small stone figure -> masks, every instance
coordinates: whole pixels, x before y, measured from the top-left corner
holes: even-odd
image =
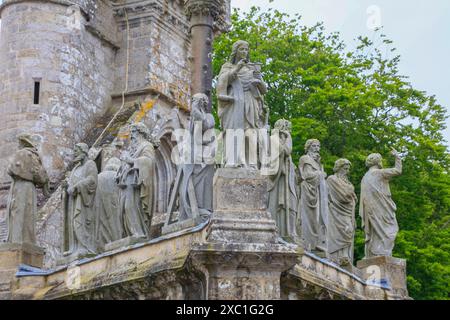
[[[23,134],[18,137],[19,143],[19,149],[13,156],[7,169],[7,173],[11,176],[12,180],[8,201],[7,210],[7,242],[19,244],[25,243],[33,245],[36,245],[35,226],[37,207],[36,187],[43,188],[46,193],[48,185],[48,177],[46,171],[43,166],[41,158],[33,141],[31,136],[27,134]]]
[[[291,155],[292,151],[291,124],[288,120],[280,119],[275,124],[274,129],[274,133],[271,138],[272,152],[276,152],[278,159],[274,159],[275,166],[277,170],[274,175],[270,175],[270,181],[268,186],[269,196],[269,200],[268,209],[277,225],[280,237],[286,241],[290,242],[299,243],[296,227],[297,221],[297,210],[298,204],[295,180],[295,167]]]
[[[97,244],[101,247],[108,243],[121,239],[123,230],[120,219],[119,204],[119,188],[116,182],[116,174],[120,167],[121,163],[119,159],[115,157],[111,157],[106,164],[104,171],[98,175],[98,183],[96,197],[96,238]]]
[[[305,145],[305,150],[307,154],[301,157],[299,163],[300,184],[301,194],[299,204],[299,208],[301,217],[302,229],[302,237],[306,250],[325,256],[327,251],[326,234],[327,236],[326,227],[328,223],[328,199],[326,181],[325,182],[326,175],[320,160],[320,142],[316,139],[309,139]]]
[[[395,214],[396,209],[396,205],[392,199],[389,184],[390,179],[402,173],[402,162],[397,150],[392,150],[392,154],[395,158],[395,168],[383,169],[382,161],[382,157],[379,153],[370,154],[366,160],[366,166],[370,169],[364,176],[361,182],[360,213],[362,221],[362,225],[365,231],[365,258],[377,256],[392,256],[392,251],[395,243],[395,239],[399,230]]]
[[[88,158],[89,148],[85,143],[79,143],[75,145],[74,154],[74,161],[75,165],[68,177],[63,183],[64,191],[65,225],[65,250],[64,255],[73,257],[77,259],[96,253],[94,234],[94,221],[95,199],[97,185],[98,175],[97,167],[94,161]]]
[[[356,226],[355,221],[355,209],[357,198],[354,191],[354,187],[348,179],[348,175],[351,165],[350,161],[346,159],[340,159],[336,161],[333,170],[335,174],[328,177],[327,179],[329,202],[328,246],[328,250],[331,260],[342,266],[353,265],[353,249],[355,230]]]
[[[144,123],[131,124],[131,142],[128,153],[125,153],[121,156],[122,164],[116,176],[116,180],[120,189],[120,198],[119,202],[120,214],[123,224],[124,236],[139,239],[148,238],[153,214],[155,166],[155,145],[147,140],[152,138],[148,129]]]
[[[213,187],[214,167],[214,163],[207,163],[203,156],[204,151],[211,153],[210,149],[213,142],[209,139],[204,141],[204,133],[208,130],[214,128],[214,117],[209,113],[205,113],[209,103],[208,97],[204,94],[194,94],[193,99],[190,126],[189,133],[190,131],[192,142],[190,151],[194,156],[193,163],[182,164],[182,177],[180,182],[179,197],[179,221],[185,220],[193,217],[193,209],[202,215],[207,216],[212,212]],[[201,125],[201,131],[198,136],[195,132],[196,125]],[[192,146],[197,143],[198,147]],[[194,204],[197,208],[192,208]]]
[[[225,63],[222,67],[218,77],[218,84],[217,88],[218,96],[218,115],[220,119],[222,128],[225,132],[225,140],[227,135],[237,134],[237,130],[245,130],[247,135],[247,129],[264,129],[268,120],[268,113],[264,104],[264,95],[267,91],[267,87],[264,81],[263,81],[259,64],[249,62],[249,44],[245,41],[239,40],[233,44],[232,54],[229,62]],[[225,167],[248,166],[246,165],[254,166],[258,163],[249,163],[249,158],[256,155],[258,147],[253,143],[248,143],[246,147],[244,135],[241,135],[238,139],[236,146],[232,141],[233,147],[229,146],[233,151],[225,150]],[[254,138],[258,139],[258,131]],[[237,154],[237,159],[234,159],[234,154]]]

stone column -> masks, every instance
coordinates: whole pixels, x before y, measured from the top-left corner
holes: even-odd
[[[191,42],[191,54],[193,61],[192,65],[191,86],[191,90],[192,94],[199,93],[205,93],[210,100],[208,112],[211,112],[211,99],[212,77],[212,44],[214,36],[213,31],[214,22],[217,18],[221,10],[223,0],[187,0],[185,5],[187,15],[190,22]]]
[[[357,268],[361,269],[363,276],[369,285],[379,286],[385,288],[391,288],[386,299],[409,299],[408,295],[406,275],[406,260],[387,256],[376,256],[378,257],[367,258],[357,262]]]
[[[213,213],[207,233],[206,242],[195,246],[190,255],[190,261],[197,269],[202,271],[206,279],[206,299],[230,299],[234,300],[243,299],[281,299],[280,284],[281,273],[294,266],[299,256],[303,253],[302,249],[296,246],[281,242],[277,235],[275,222],[267,210],[267,179],[259,174],[259,170],[233,169],[217,169],[214,179],[214,190]]]

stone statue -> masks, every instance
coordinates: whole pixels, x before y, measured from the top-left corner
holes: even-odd
[[[88,158],[89,148],[85,143],[79,143],[75,145],[74,154],[74,167],[67,179],[62,183],[65,190],[63,194],[64,199],[65,233],[65,250],[64,255],[79,258],[97,253],[96,252],[94,234],[94,221],[95,199],[98,175],[97,167],[94,161]]]
[[[331,260],[340,265],[353,265],[353,251],[354,237],[356,225],[355,220],[355,209],[357,198],[354,191],[354,187],[348,179],[348,175],[351,165],[350,161],[346,159],[337,159],[333,170],[335,174],[328,177],[327,179],[329,202],[328,246],[328,251]]]
[[[264,94],[267,92],[267,87],[264,81],[263,81],[259,64],[249,62],[249,44],[245,41],[240,40],[233,44],[232,52],[230,61],[223,65],[219,74],[217,87],[218,97],[218,115],[220,119],[222,128],[225,133],[225,142],[228,135],[231,140],[231,135],[236,133],[238,129],[245,130],[247,135],[248,129],[264,129],[268,121],[268,112],[263,99]],[[245,166],[249,165],[254,167],[256,164],[249,161],[250,153],[256,154],[258,152],[255,143],[248,143],[246,148],[245,139],[243,135],[238,138],[236,146],[232,141],[232,151],[225,149],[225,167]],[[234,153],[237,153],[237,159],[234,159]],[[231,159],[229,155],[233,155]]]
[[[190,163],[182,164],[182,177],[180,182],[179,197],[179,221],[185,220],[193,217],[193,211],[195,210],[202,215],[209,215],[212,211],[213,187],[214,167],[214,163],[206,163],[203,157],[203,151],[211,153],[211,145],[214,141],[210,139],[203,141],[205,131],[214,128],[214,118],[211,114],[206,112],[209,102],[208,96],[202,94],[194,94],[193,99],[191,117],[189,131],[191,135],[191,142],[200,144],[200,148],[190,147],[191,153],[196,153],[194,163]],[[196,123],[200,124],[202,129],[198,137],[194,132]],[[200,143],[195,141],[201,139]]]
[[[19,143],[19,149],[11,159],[7,171],[12,179],[8,201],[7,210],[7,242],[20,244],[27,243],[32,245],[36,245],[35,228],[35,223],[37,208],[36,186],[42,188],[47,192],[48,182],[48,177],[46,171],[43,166],[41,158],[33,141],[31,136],[27,134],[23,134],[18,137]]]
[[[276,171],[270,177],[270,181],[268,185],[269,197],[268,209],[276,223],[280,237],[289,242],[299,243],[299,239],[296,231],[298,202],[297,198],[295,178],[295,166],[292,160],[291,154],[292,150],[291,124],[288,120],[280,119],[275,124],[271,141],[272,151],[277,158],[274,162]]]
[[[398,230],[398,226],[395,215],[396,205],[392,200],[389,185],[389,180],[393,177],[400,175],[402,172],[402,161],[397,151],[392,150],[392,154],[395,158],[395,168],[383,169],[382,160],[381,155],[377,153],[369,155],[366,160],[366,165],[369,169],[361,181],[360,214],[362,221],[362,225],[365,231],[365,258],[377,256],[392,256],[392,252]]]
[[[124,236],[137,239],[148,238],[153,214],[154,191],[155,185],[155,145],[147,139],[151,139],[148,129],[144,123],[136,123],[131,125],[131,143],[128,151],[121,156],[122,164],[116,176],[116,180],[120,189],[120,198],[119,202],[120,214],[123,224]]]
[[[215,153],[215,135],[209,135],[207,131],[214,128],[214,117],[206,111],[209,104],[209,98],[204,94],[198,93],[193,96],[188,138],[183,141],[180,146],[181,162],[178,168],[177,176],[173,184],[168,210],[168,215],[165,225],[162,230],[162,234],[173,232],[183,228],[187,228],[198,224],[205,220],[212,213],[213,187],[213,179],[215,171],[214,159]],[[179,211],[177,224],[173,222],[173,216],[178,203]]]
[[[325,182],[326,175],[320,160],[320,142],[315,139],[309,139],[305,145],[305,150],[307,154],[301,157],[299,162],[300,186],[301,193],[299,204],[299,209],[301,217],[302,229],[302,237],[306,250],[322,255],[326,255],[327,250],[326,235],[327,235],[326,228],[328,224],[328,199],[326,181]]]
[[[98,183],[96,197],[96,242],[101,247],[108,243],[121,239],[123,231],[120,219],[119,204],[119,188],[116,182],[116,174],[120,167],[121,163],[119,159],[114,156],[107,161],[103,172],[98,175]]]

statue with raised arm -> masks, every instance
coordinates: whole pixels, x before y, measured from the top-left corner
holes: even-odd
[[[153,214],[155,167],[155,144],[149,141],[150,137],[150,133],[147,127],[144,123],[136,123],[131,125],[131,141],[128,152],[126,152],[121,156],[122,164],[117,173],[116,180],[120,189],[120,197],[119,201],[120,215],[123,222],[123,228],[125,237],[132,237],[136,239],[148,239]]]
[[[396,210],[396,205],[392,199],[389,184],[390,179],[402,173],[402,162],[397,150],[392,150],[392,154],[395,158],[395,168],[383,169],[382,161],[382,157],[379,153],[370,154],[366,160],[366,165],[369,169],[361,181],[360,211],[359,211],[365,233],[365,258],[377,256],[392,256],[392,252],[397,234],[399,230],[395,214]]]
[[[350,161],[346,159],[338,159],[335,163],[333,170],[335,174],[328,177],[327,179],[329,202],[328,246],[329,258],[333,261],[342,266],[353,265],[353,249],[355,230],[356,226],[355,219],[355,208],[357,200],[353,184],[348,180],[348,175],[351,165]]]
[[[236,130],[246,131],[246,135],[248,129],[261,129],[265,128],[268,122],[268,112],[263,98],[267,91],[267,87],[262,78],[260,65],[249,61],[249,44],[245,41],[239,40],[233,44],[232,52],[230,60],[223,65],[218,77],[217,93],[218,101],[218,115],[220,119],[222,129],[225,133],[225,138],[237,132]],[[257,165],[256,161],[249,164],[249,157],[254,156],[248,154],[253,152],[256,155],[258,148],[255,143],[245,143],[245,137],[241,134],[235,146],[233,138],[233,151],[225,150],[225,167],[245,166],[249,165],[253,167]],[[230,159],[230,154],[237,154],[238,159]],[[259,132],[253,131],[254,136],[257,140]]]
[[[301,217],[302,233],[302,238],[306,250],[325,256],[327,252],[327,240],[326,242],[328,219],[328,198],[326,182],[326,174],[321,163],[320,152],[320,142],[316,139],[309,139],[305,145],[305,150],[307,154],[301,157],[299,161],[300,187],[301,192],[299,204],[299,209]]]
[[[43,188],[46,193],[48,185],[48,177],[46,171],[43,166],[41,158],[31,136],[27,134],[23,134],[18,137],[19,143],[19,149],[13,156],[10,161],[7,171],[12,179],[7,207],[7,242],[20,244],[25,243],[36,245],[35,224],[37,208],[37,202],[36,187]]]
[[[295,167],[291,156],[292,150],[291,125],[290,121],[283,119],[279,119],[275,124],[271,140],[272,151],[277,158],[273,159],[271,167],[275,169],[270,178],[268,186],[269,198],[268,209],[276,223],[280,237],[286,241],[290,242],[299,243],[299,238],[296,231],[298,202],[297,197],[295,181]]]
[[[122,227],[120,219],[119,204],[119,188],[116,182],[116,175],[121,163],[119,159],[114,156],[107,161],[104,169],[98,176],[98,182],[96,198],[96,240],[100,248],[107,244],[122,238]]]
[[[96,254],[96,248],[94,236],[94,221],[95,199],[98,175],[97,167],[94,161],[88,158],[89,148],[85,143],[79,143],[75,145],[74,154],[74,168],[68,176],[67,180],[63,182],[64,193],[63,194],[64,198],[65,234],[65,242],[64,255],[79,258],[86,256]]]

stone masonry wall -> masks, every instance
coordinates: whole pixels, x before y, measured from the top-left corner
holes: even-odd
[[[139,1],[139,7],[135,2],[122,7],[127,10],[130,32],[129,50],[130,48],[128,92],[132,92],[153,89],[174,100],[181,106],[187,107],[189,100],[190,69],[189,52],[190,48],[187,19],[184,13],[183,5],[177,1],[169,0],[155,0],[151,1]],[[116,63],[117,68],[116,77],[117,81],[114,90],[114,94],[119,94],[125,89],[125,72],[127,57],[126,19],[124,13],[120,18],[119,26],[121,37],[121,48],[118,52]]]
[[[67,6],[64,1],[47,2],[37,1],[10,1],[9,5],[3,7],[0,13],[2,21],[0,40],[0,116],[0,185],[6,185],[10,180],[6,173],[8,158],[17,148],[17,135],[25,131],[35,134],[40,140],[40,150],[43,157],[44,165],[53,181],[61,177],[70,161],[73,145],[81,140],[95,124],[96,117],[101,116],[111,104],[114,78],[114,60],[116,49],[93,32],[86,29],[87,17],[77,6]],[[0,221],[4,218],[8,188],[3,186],[0,191]],[[40,104],[33,104],[34,81],[40,81]],[[102,10],[109,10],[112,18],[112,9],[102,5]],[[99,17],[108,15],[98,11]],[[114,35],[117,29],[110,30]]]

